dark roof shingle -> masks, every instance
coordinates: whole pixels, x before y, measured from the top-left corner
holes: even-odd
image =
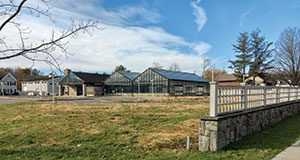
[[[236,77],[232,74],[224,74],[220,75],[216,77],[216,81],[222,81],[220,82],[225,81],[236,81]]]
[[[105,74],[90,73],[82,72],[71,72],[73,73],[86,83],[103,83],[105,80],[109,75]]]

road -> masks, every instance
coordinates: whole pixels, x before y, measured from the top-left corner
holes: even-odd
[[[121,97],[120,99],[117,97],[112,97],[114,98],[108,97],[68,97],[61,98],[61,97],[57,99],[56,102],[61,103],[74,103],[93,104],[105,104],[109,103],[124,102],[122,101],[128,102],[126,101],[132,102],[134,102],[138,99],[136,98],[131,98],[133,97],[125,98]],[[0,105],[5,104],[9,104],[21,102],[46,102],[44,103],[52,102],[52,97],[31,97],[33,96],[28,97],[24,96],[16,97],[1,97],[0,95]]]
[[[13,98],[1,97],[0,100],[0,105],[5,104],[9,104],[21,102],[30,102],[34,101],[34,99],[26,98]]]

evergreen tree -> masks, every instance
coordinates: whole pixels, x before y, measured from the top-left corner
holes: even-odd
[[[233,49],[237,54],[235,55],[236,59],[235,61],[229,60],[229,61],[231,64],[232,65],[228,67],[234,70],[234,74],[237,78],[237,80],[241,82],[243,81],[243,77],[246,73],[246,69],[250,64],[252,58],[250,42],[248,33],[246,32],[243,33],[240,33],[240,35],[237,40],[237,44],[235,45],[233,45]]]
[[[264,77],[268,70],[273,68],[272,64],[274,60],[272,57],[272,53],[274,49],[270,49],[270,48],[273,43],[271,42],[266,41],[266,39],[264,36],[260,36],[260,32],[261,32],[258,28],[251,33],[251,47],[253,58],[252,63],[251,61],[249,75],[252,76],[253,76],[253,83],[255,83],[255,79],[257,76]]]

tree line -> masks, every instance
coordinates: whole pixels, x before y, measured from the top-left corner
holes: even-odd
[[[236,77],[238,81],[243,82],[246,75],[248,74],[249,77],[253,77],[252,83],[255,84],[255,78],[259,76],[259,77],[263,78],[272,76],[275,80],[283,81],[290,85],[298,85],[300,81],[300,29],[288,27],[281,33],[279,38],[275,44],[275,46],[273,49],[273,42],[267,41],[265,36],[261,35],[261,31],[257,29],[251,32],[252,33],[246,32],[240,33],[235,44],[232,45],[235,53],[235,60],[229,60],[230,65],[229,68],[233,70]]]

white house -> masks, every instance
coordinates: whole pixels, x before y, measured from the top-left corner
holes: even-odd
[[[22,92],[28,93],[26,94],[29,95],[52,95],[52,79],[48,77],[44,77],[44,78],[37,79],[35,80],[25,81],[21,83],[22,85]],[[62,79],[64,77],[55,77],[54,80],[54,95],[58,95],[58,89],[59,83]]]
[[[17,93],[17,79],[10,73],[5,74],[7,75],[1,76],[0,77],[0,90],[1,88],[0,92],[2,96],[4,94],[7,95],[11,95]]]

